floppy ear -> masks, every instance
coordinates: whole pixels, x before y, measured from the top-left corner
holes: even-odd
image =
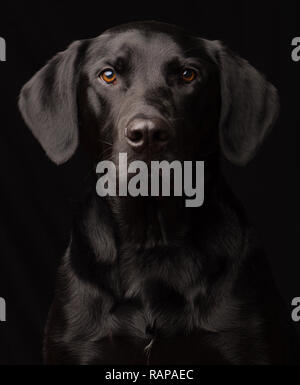
[[[260,73],[245,60],[231,52],[218,41],[205,41],[208,51],[218,65],[220,73],[221,99],[220,132],[220,143],[223,153],[228,160],[238,165],[243,165],[249,162],[255,155],[260,146],[274,124],[279,114],[279,100],[277,92],[274,86],[267,81],[264,76]]]
[[[52,59],[25,84],[21,91],[19,99],[19,107],[24,120],[51,160],[57,164],[65,163],[74,153],[78,144],[78,132],[76,95],[79,70],[78,52],[82,42],[77,41],[70,45],[68,49],[59,53]]]

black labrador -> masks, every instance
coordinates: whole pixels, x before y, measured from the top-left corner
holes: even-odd
[[[176,26],[154,22],[137,22],[115,27],[93,39],[73,42],[67,50],[58,54],[23,87],[18,104],[25,121],[52,161],[59,165],[66,162],[74,153],[79,143],[86,149],[94,165],[104,159],[116,160],[120,152],[126,152],[129,160],[180,160],[205,160],[205,199],[202,207],[186,208],[182,197],[99,197],[96,193],[96,172],[89,180],[85,197],[76,210],[69,245],[59,269],[55,299],[51,308],[45,334],[44,354],[46,363],[99,364],[262,364],[294,362],[288,334],[284,328],[289,322],[285,317],[285,311],[275,289],[263,251],[239,204],[227,186],[219,170],[220,153],[236,165],[244,165],[252,159],[276,120],[280,108],[276,89],[246,61],[233,53],[217,41],[210,41],[189,35]]]

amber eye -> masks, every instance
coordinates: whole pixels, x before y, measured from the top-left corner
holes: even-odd
[[[196,77],[196,73],[195,70],[188,68],[184,68],[181,75],[184,82],[188,83],[192,82],[195,78]]]
[[[116,82],[116,74],[114,70],[109,68],[104,70],[100,73],[100,78],[103,79],[106,83],[111,84],[115,84]]]

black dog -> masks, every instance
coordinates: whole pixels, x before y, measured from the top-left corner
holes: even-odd
[[[289,341],[281,327],[289,321],[280,321],[284,313],[274,287],[264,255],[252,229],[247,223],[243,211],[227,187],[219,171],[220,152],[233,163],[243,166],[253,157],[277,118],[279,107],[276,89],[246,61],[232,53],[217,41],[209,41],[191,36],[174,26],[152,22],[140,22],[113,28],[94,39],[75,42],[65,51],[57,55],[22,88],[19,104],[24,119],[52,161],[58,164],[65,162],[74,154],[79,142],[88,150],[94,164],[103,159],[116,160],[120,152],[127,152],[129,160],[205,160],[205,202],[200,208],[186,208],[181,197],[119,197],[99,198],[95,192],[96,175],[90,180],[86,197],[76,212],[69,246],[59,270],[56,297],[50,312],[45,339],[45,362],[50,363],[111,364],[198,363],[233,363],[242,364],[291,362]]]

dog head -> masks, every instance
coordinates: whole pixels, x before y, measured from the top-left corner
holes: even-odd
[[[154,160],[166,159],[170,161],[174,159],[185,160],[204,159],[207,155],[221,150],[227,159],[236,164],[243,165],[253,158],[277,118],[279,107],[276,89],[246,61],[229,51],[219,41],[210,41],[191,36],[178,28],[167,24],[151,22],[142,22],[123,25],[111,29],[94,39],[74,42],[67,50],[58,54],[43,67],[23,88],[20,95],[19,106],[25,121],[52,161],[58,164],[66,162],[74,153],[80,140],[96,160],[115,159],[119,152],[127,152],[129,159]]]

